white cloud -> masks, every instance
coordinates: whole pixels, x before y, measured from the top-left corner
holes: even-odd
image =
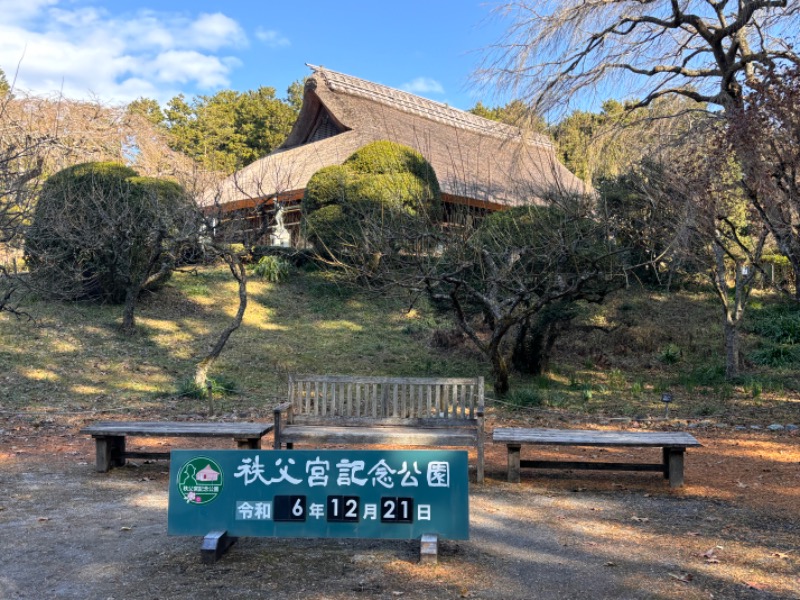
[[[7,24],[25,22],[34,17],[39,15],[44,8],[57,4],[59,0],[0,0],[0,14],[3,15],[3,21]]]
[[[204,55],[196,51],[180,50],[162,52],[148,65],[142,70],[149,74],[159,81],[166,83],[175,83],[184,84],[194,81],[202,88],[212,88],[226,85],[228,81],[227,75],[233,66],[237,66],[238,61],[224,60],[214,56]]]
[[[0,14],[14,14],[13,18],[0,20],[0,65],[11,79],[19,63],[16,85],[21,89],[38,93],[62,92],[70,98],[84,98],[94,95],[106,101],[129,101],[144,94],[163,102],[174,95],[178,88],[189,86],[207,90],[230,85],[230,72],[242,64],[230,51],[248,44],[246,33],[236,21],[221,13],[206,13],[195,16],[167,12],[141,11],[123,18],[110,15],[106,10],[80,6],[73,0],[0,0]]]
[[[444,94],[445,92],[443,85],[434,79],[426,77],[418,77],[406,83],[401,86],[401,89],[412,93],[421,94]]]
[[[258,27],[255,33],[256,37],[270,47],[282,47],[289,46],[291,43],[289,39],[275,30],[268,30],[261,27]]]
[[[189,35],[187,39],[196,47],[214,51],[227,46],[241,47],[247,44],[247,38],[243,30],[236,21],[220,13],[202,14],[191,24],[188,31]]]

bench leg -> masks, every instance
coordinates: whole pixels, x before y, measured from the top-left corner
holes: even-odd
[[[124,466],[125,462],[124,454],[125,450],[125,436],[95,436],[96,446],[96,468],[97,472],[108,472],[114,466]]]
[[[671,448],[669,450],[667,459],[668,463],[669,484],[671,488],[677,488],[682,486],[684,482],[684,448]]]
[[[240,449],[261,449],[261,438],[236,438],[237,448]]]
[[[669,455],[670,453],[668,448],[662,448],[663,472],[663,476],[665,479],[669,479]]]
[[[508,481],[514,483],[520,483],[520,455],[521,445],[515,444],[507,444],[508,454]]]

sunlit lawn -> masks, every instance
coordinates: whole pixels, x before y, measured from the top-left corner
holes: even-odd
[[[795,369],[769,369],[749,364],[744,379],[733,384],[724,381],[718,307],[709,295],[698,292],[659,294],[634,291],[622,291],[605,306],[589,307],[578,328],[557,343],[551,371],[546,377],[513,377],[510,401],[523,411],[634,418],[664,416],[663,393],[673,394],[672,416],[735,421],[781,419],[785,422],[799,421]],[[164,289],[144,297],[138,312],[138,334],[126,337],[119,329],[121,307],[29,301],[24,308],[36,319],[32,322],[0,314],[0,411],[141,410],[203,411],[206,403],[179,395],[180,382],[191,377],[196,364],[237,310],[237,287],[221,266],[176,274]],[[249,282],[249,303],[243,326],[234,333],[213,371],[236,384],[239,393],[217,400],[216,409],[265,411],[284,399],[288,373],[321,373],[435,376],[485,376],[491,394],[489,367],[467,341],[446,349],[432,345],[433,331],[453,328],[448,316],[435,313],[425,302],[417,302],[410,312],[411,300],[404,292],[380,296],[344,285],[322,272],[293,271],[288,281],[274,285],[255,278]],[[745,337],[746,350],[758,343],[752,335]]]

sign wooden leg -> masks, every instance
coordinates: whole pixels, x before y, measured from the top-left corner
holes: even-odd
[[[420,564],[438,564],[438,535],[432,534],[425,534],[421,536],[420,549]]]
[[[203,538],[201,549],[201,556],[203,564],[212,564],[219,560],[237,540],[239,538],[228,536],[227,531],[212,531]]]

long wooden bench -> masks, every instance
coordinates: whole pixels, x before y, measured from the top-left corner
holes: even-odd
[[[237,447],[243,449],[257,449],[261,447],[261,438],[274,428],[271,423],[147,422],[128,422],[121,421],[97,423],[83,428],[80,433],[92,435],[96,443],[96,467],[98,472],[106,472],[113,466],[122,466],[128,458],[169,459],[169,453],[157,452],[134,452],[126,451],[125,442],[127,436],[168,437],[232,437],[237,443]]]
[[[296,444],[436,446],[475,447],[477,452],[477,481],[482,483],[484,475],[484,382],[482,377],[458,378],[369,377],[322,375],[304,375],[289,377],[289,401],[277,407],[274,412],[274,447],[291,449]]]
[[[589,469],[631,471],[650,471],[661,472],[673,488],[682,486],[684,481],[684,455],[686,448],[702,446],[693,436],[684,432],[649,432],[570,430],[531,428],[496,428],[493,433],[493,442],[507,445],[508,454],[508,481],[513,482],[520,482],[520,468],[569,469]],[[521,445],[595,446],[600,447],[662,447],[662,463],[581,462],[561,461],[520,460]]]

